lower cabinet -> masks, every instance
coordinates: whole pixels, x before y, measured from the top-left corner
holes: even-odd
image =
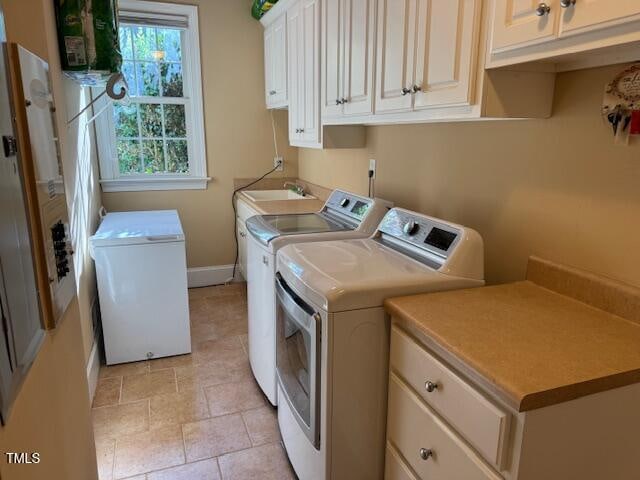
[[[440,357],[393,320],[391,334],[386,450],[385,455],[385,480],[629,480],[637,478],[640,470],[640,444],[637,439],[640,428],[640,383],[610,390],[542,408],[521,412],[503,401],[504,397],[498,396],[499,388],[487,380],[478,385],[469,378],[479,379],[478,373],[443,349]],[[464,371],[466,375],[459,374],[450,364]]]
[[[236,230],[238,246],[238,263],[237,265],[240,272],[245,279],[247,278],[247,244],[250,234],[246,227],[246,220],[251,217],[260,214],[241,199],[243,197],[238,197],[236,201]]]

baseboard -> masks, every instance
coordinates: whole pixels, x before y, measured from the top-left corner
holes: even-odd
[[[100,365],[100,354],[99,350],[100,338],[96,337],[91,351],[87,365],[87,376],[90,400],[90,402],[92,405],[95,394],[97,387],[99,375]]]
[[[192,288],[226,284],[231,278],[233,274],[233,265],[222,265],[220,266],[214,266],[189,268],[187,272],[188,280],[188,287]],[[243,281],[238,267],[236,269],[236,276],[234,281]]]

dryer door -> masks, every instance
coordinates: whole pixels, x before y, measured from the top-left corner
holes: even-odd
[[[321,315],[294,293],[281,276],[276,274],[277,348],[276,363],[279,382],[285,397],[284,401],[288,402],[300,426],[316,449],[320,448],[320,373]]]

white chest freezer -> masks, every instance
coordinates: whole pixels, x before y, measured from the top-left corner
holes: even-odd
[[[95,261],[107,365],[189,353],[191,349],[187,281],[185,238],[177,211],[164,211],[120,212],[107,214],[96,233],[90,240],[91,254]]]

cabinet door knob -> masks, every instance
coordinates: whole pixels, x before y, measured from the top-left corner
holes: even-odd
[[[342,98],[341,101],[342,104],[344,104],[348,103],[348,99],[344,98]]]
[[[271,90],[270,92],[269,90],[269,95],[273,96],[274,95],[277,93],[275,90]]]
[[[540,3],[536,9],[535,12],[537,16],[542,17],[549,14],[551,10],[551,8],[548,4],[544,3]]]
[[[421,460],[427,460],[433,456],[433,452],[431,449],[421,448],[419,452]]]
[[[263,256],[262,260],[263,264],[267,265],[267,266],[269,265],[269,261],[267,257],[265,256]]]
[[[560,2],[560,6],[565,9],[575,5],[577,0],[561,0]]]
[[[336,105],[341,105],[342,103],[340,99],[336,99]]]
[[[422,89],[421,87],[417,85],[413,85],[412,88],[412,93],[414,94],[418,92],[422,91]]]
[[[304,129],[300,129],[299,133],[304,133],[305,130]]]
[[[402,88],[401,92],[403,96],[405,96],[409,94],[410,92],[411,94],[411,89],[405,87],[403,88]]]
[[[425,388],[427,391],[427,392],[431,393],[438,389],[438,384],[434,382],[428,381],[425,384]]]

